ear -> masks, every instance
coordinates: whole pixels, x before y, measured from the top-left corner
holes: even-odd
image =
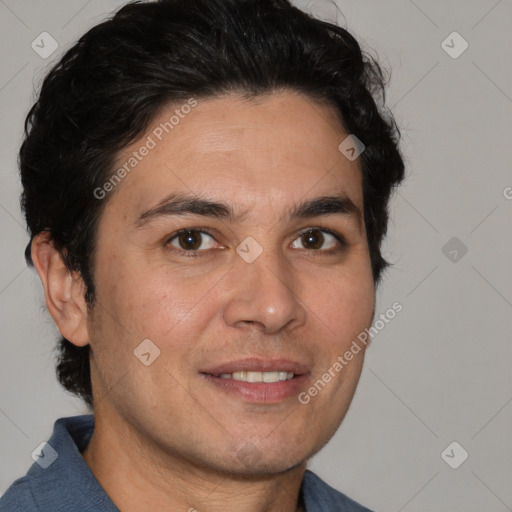
[[[31,246],[32,259],[43,285],[47,307],[62,335],[76,346],[86,346],[89,342],[89,335],[87,327],[87,306],[84,295],[86,288],[78,272],[71,272],[66,266],[60,253],[56,248],[49,232],[42,232],[34,237]]]

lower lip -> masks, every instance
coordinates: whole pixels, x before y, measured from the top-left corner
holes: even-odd
[[[289,380],[272,383],[267,383],[263,382],[253,383],[217,377],[207,374],[201,374],[203,378],[216,387],[233,396],[246,402],[267,404],[278,403],[290,398],[291,397],[297,397],[300,392],[304,387],[307,379],[307,375],[299,375]]]

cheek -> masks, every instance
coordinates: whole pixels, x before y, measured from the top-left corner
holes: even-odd
[[[97,265],[97,298],[104,311],[101,324],[97,327],[103,332],[94,343],[101,345],[101,339],[109,339],[109,347],[96,347],[102,352],[107,351],[119,361],[118,350],[129,345],[131,352],[145,339],[151,339],[164,353],[171,345],[174,354],[187,351],[192,341],[196,340],[211,320],[211,316],[217,311],[215,302],[216,289],[211,290],[212,286],[219,278],[210,276],[192,277],[183,269],[153,263],[138,252],[121,254],[112,247],[104,247],[104,254],[98,254],[97,260],[104,263]]]
[[[354,272],[347,270],[333,273],[327,281],[319,281],[314,284],[314,288],[308,295],[317,299],[311,299],[307,302],[323,323],[323,327],[330,339],[334,339],[336,344],[343,343],[350,343],[352,339],[371,324],[374,312],[375,294],[371,272]]]
[[[215,294],[211,289],[212,285],[212,280],[206,278],[202,279],[193,279],[182,276],[175,270],[171,271],[160,269],[154,272],[148,271],[136,282],[136,293],[129,296],[120,295],[114,299],[121,302],[122,315],[129,319],[139,333],[145,337],[152,339],[164,346],[172,343],[173,349],[179,349],[181,345],[185,347],[211,322],[211,317],[217,309],[213,303]]]

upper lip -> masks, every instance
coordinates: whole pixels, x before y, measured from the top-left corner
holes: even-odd
[[[217,376],[223,374],[231,374],[235,372],[245,371],[262,372],[282,371],[291,372],[297,375],[302,375],[309,372],[308,367],[304,364],[288,359],[274,359],[252,358],[246,358],[227,362],[206,368],[200,372]]]

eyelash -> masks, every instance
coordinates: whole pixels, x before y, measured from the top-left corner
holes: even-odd
[[[303,249],[306,251],[310,251],[324,254],[325,255],[331,255],[337,253],[346,248],[348,244],[342,235],[337,232],[330,229],[316,226],[306,228],[299,232],[294,241],[298,239],[308,232],[313,232],[318,231],[332,235],[338,242],[340,246],[326,250],[318,249]],[[206,228],[185,228],[179,230],[166,240],[166,247],[172,241],[181,235],[190,232],[206,234],[215,239],[210,229]],[[187,257],[199,257],[203,255],[200,253],[207,253],[209,250],[188,250],[188,251],[171,246],[173,251],[180,255]]]

